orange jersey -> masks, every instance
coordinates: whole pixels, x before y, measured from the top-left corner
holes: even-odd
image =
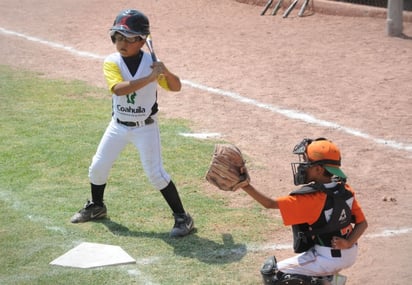
[[[280,197],[276,199],[285,226],[306,223],[311,225],[318,220],[322,213],[322,209],[324,208],[327,196],[324,192],[319,191],[314,193],[299,195],[291,195]],[[353,189],[346,183],[345,188],[353,194],[353,200],[351,210],[352,215],[355,219],[355,223],[359,223],[365,221],[365,217],[361,208],[355,197]]]

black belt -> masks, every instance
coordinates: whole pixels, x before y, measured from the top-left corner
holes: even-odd
[[[147,118],[147,119],[142,122],[129,122],[121,121],[118,119],[117,118],[117,123],[122,124],[129,127],[140,127],[145,125],[149,125],[153,123],[154,123],[154,119],[150,117]]]

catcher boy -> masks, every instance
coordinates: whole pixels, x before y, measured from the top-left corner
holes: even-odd
[[[273,199],[260,192],[251,185],[247,175],[246,182],[241,178],[233,182],[235,186],[240,184],[243,190],[265,208],[279,209],[285,226],[292,226],[294,237],[294,251],[299,254],[288,259],[277,262],[274,256],[267,259],[261,269],[264,284],[268,285],[279,284],[324,284],[322,280],[331,280],[331,276],[337,274],[340,270],[352,266],[356,259],[358,248],[357,242],[368,226],[366,219],[360,206],[356,199],[354,190],[346,183],[347,177],[341,169],[341,156],[339,148],[332,142],[324,138],[313,139],[305,139],[294,147],[293,153],[299,155],[299,162],[291,163],[294,181],[294,185],[304,185],[286,196]],[[215,182],[219,185],[219,178],[213,177]],[[209,167],[214,168],[214,159]]]

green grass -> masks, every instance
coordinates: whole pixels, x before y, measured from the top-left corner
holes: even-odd
[[[138,155],[132,146],[128,146],[112,169],[105,197],[108,208],[110,219],[78,225],[70,224],[69,219],[84,203],[89,196],[88,167],[101,136],[110,118],[110,96],[107,91],[90,86],[78,81],[67,82],[58,80],[48,80],[37,74],[13,70],[5,66],[0,66],[0,156],[0,204],[2,211],[0,222],[0,244],[2,251],[0,258],[0,284],[253,284],[260,283],[259,267],[267,253],[249,252],[245,249],[249,243],[264,243],[267,236],[267,226],[276,227],[258,205],[250,208],[230,207],[230,193],[224,195],[220,192],[206,193],[204,176],[209,164],[215,142],[181,137],[178,132],[190,132],[190,122],[182,120],[161,120],[161,132],[165,167],[172,176],[178,188],[186,209],[193,215],[197,229],[196,233],[182,239],[169,239],[168,234],[173,224],[171,213],[161,195],[150,186],[140,166]],[[137,264],[89,269],[79,269],[49,265],[51,261],[84,241],[116,245],[120,246],[137,260]]]

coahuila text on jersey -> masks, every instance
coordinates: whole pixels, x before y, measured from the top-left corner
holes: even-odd
[[[142,108],[140,105],[138,108],[126,107],[119,105],[117,105],[117,110],[121,112],[132,113],[145,113],[145,108]]]

